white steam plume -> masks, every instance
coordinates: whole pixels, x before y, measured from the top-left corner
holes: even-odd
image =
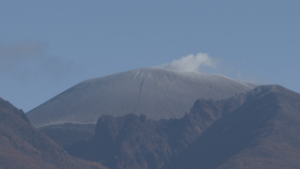
[[[208,54],[202,53],[198,53],[197,55],[193,55],[193,54],[183,57],[177,60],[175,60],[170,63],[164,64],[163,67],[167,69],[179,70],[190,71],[198,72],[202,66],[208,66],[206,67],[216,68],[217,66],[217,61],[209,56]]]

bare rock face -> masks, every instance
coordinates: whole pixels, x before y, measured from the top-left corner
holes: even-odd
[[[300,148],[300,94],[289,90],[277,85],[270,85],[268,86],[260,86],[250,91],[238,94],[232,97],[218,101],[201,99],[197,100],[191,110],[180,119],[167,119],[156,120],[148,119],[143,115],[139,116],[132,114],[118,117],[110,116],[103,116],[99,118],[97,123],[94,137],[74,143],[66,149],[72,155],[84,159],[95,161],[100,161],[109,168],[166,169],[196,168],[221,169],[234,168],[238,169],[243,168],[266,168],[270,169],[275,168],[299,168]]]
[[[76,168],[78,169],[82,168],[93,169],[102,169],[106,168],[100,164],[88,162],[75,158],[69,155],[63,148],[59,146],[53,141],[42,133],[29,124],[25,114],[20,110],[16,108],[8,102],[0,98],[0,168],[7,169],[42,169],[72,169]]]
[[[27,113],[27,115],[32,125],[39,127],[67,123],[71,123],[86,124],[90,123],[95,124],[101,115],[121,116],[132,113],[138,115],[145,114],[147,118],[156,120],[174,118],[180,118],[184,116],[185,112],[189,112],[190,107],[192,107],[195,100],[200,98],[217,100],[226,98],[240,92],[248,91],[254,88],[254,85],[239,82],[221,75],[204,74],[193,72],[176,71],[159,68],[142,68],[128,71],[103,77],[91,79],[78,84],[55,97]]]

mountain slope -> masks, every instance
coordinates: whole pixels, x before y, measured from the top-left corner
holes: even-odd
[[[286,168],[299,168],[300,164],[300,95],[296,93],[279,86],[263,86],[245,94],[245,102],[237,109],[233,111],[214,122],[212,126],[208,129],[186,150],[164,167],[165,169],[170,168],[174,169],[178,168],[216,168],[220,169],[235,168]]]
[[[86,162],[82,160],[72,157],[59,146],[54,142],[29,124],[25,114],[20,110],[17,109],[12,105],[8,102],[0,98],[0,164],[0,168],[7,169],[7,168],[14,169],[41,169],[39,168],[48,169],[71,169],[75,168],[79,169],[83,168],[98,169],[104,168],[102,165],[94,163]]]
[[[300,94],[294,92],[277,85],[271,85],[267,86],[260,86],[246,93],[241,93],[229,98],[217,101],[211,100],[200,99],[195,102],[190,112],[180,119],[158,120],[146,120],[144,116],[138,116],[131,114],[119,117],[107,116],[103,116],[99,119],[96,127],[95,136],[91,139],[84,140],[72,144],[67,150],[71,154],[77,157],[94,161],[101,161],[110,168],[185,168],[216,168],[220,169],[233,168],[299,168],[300,164],[299,160],[300,156]]]
[[[133,114],[129,114],[125,116],[116,117],[110,116],[103,116],[99,118],[96,127],[95,136],[91,139],[87,139],[80,141],[74,143],[65,149],[73,156],[88,160],[97,161],[101,161],[106,166],[110,168],[134,168],[138,169],[155,168],[161,168],[174,157],[178,155],[197,139],[215,120],[221,117],[221,115],[237,108],[243,101],[236,97],[227,102],[223,100],[219,101],[207,100],[201,99],[196,101],[190,113],[186,114],[183,118],[179,119],[159,120],[159,121],[148,119],[147,121],[144,115],[139,116],[139,117]]]
[[[183,117],[185,112],[188,112],[195,100],[201,98],[218,100],[231,96],[237,93],[247,91],[253,89],[254,85],[239,82],[221,75],[214,75],[191,72],[177,71],[158,68],[142,68],[103,77],[88,80],[78,84],[50,100],[27,113],[28,118],[33,125],[37,127],[63,123],[96,123],[98,118],[102,115],[110,115],[119,116],[133,113],[137,115],[144,114],[151,119],[160,119],[179,118]]]

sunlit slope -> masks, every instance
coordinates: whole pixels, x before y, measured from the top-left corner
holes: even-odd
[[[159,68],[142,68],[128,71],[107,76],[86,80],[76,85],[27,113],[28,118],[33,125],[37,127],[53,124],[72,122],[70,123],[96,123],[98,118],[102,115],[106,114],[118,116],[133,113],[138,115],[143,114],[152,119],[159,119],[180,118],[192,107],[195,100],[200,98],[217,100],[225,98],[235,94],[253,89],[254,85],[243,83],[221,75],[205,74],[193,72],[176,71]]]

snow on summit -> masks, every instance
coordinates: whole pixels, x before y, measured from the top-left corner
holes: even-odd
[[[216,100],[226,98],[240,92],[244,92],[253,89],[254,85],[240,82],[221,75],[207,74],[166,69],[154,67],[155,68],[146,68],[136,69],[102,77],[90,79],[82,82],[72,87],[27,113],[27,115],[32,125],[39,127],[52,124],[71,123],[96,123],[98,119],[101,115],[110,115],[119,116],[131,113],[139,115],[143,114],[152,119],[160,119],[179,118],[183,116],[185,112],[189,112],[195,101],[200,98]]]

